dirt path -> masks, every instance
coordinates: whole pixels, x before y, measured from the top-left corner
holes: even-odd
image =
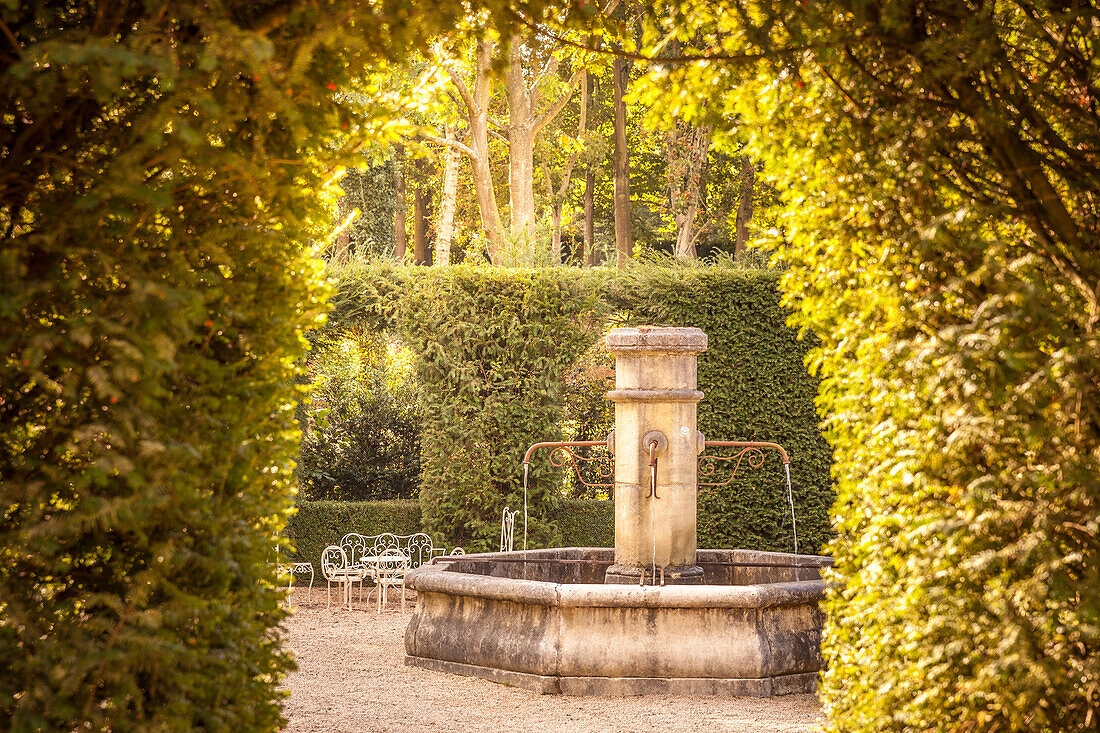
[[[295,590],[295,613],[287,620],[288,645],[294,652],[300,669],[286,677],[285,686],[292,692],[286,704],[287,731],[298,733],[392,731],[567,731],[571,732],[644,731],[707,733],[715,730],[754,733],[786,733],[815,731],[820,708],[815,696],[805,695],[765,699],[662,696],[611,698],[547,696],[471,678],[428,671],[404,666],[403,634],[412,611],[377,614],[373,609],[348,611],[338,607],[338,590],[333,591],[334,610],[326,610],[324,586],[314,590],[311,603],[306,603],[304,590]]]

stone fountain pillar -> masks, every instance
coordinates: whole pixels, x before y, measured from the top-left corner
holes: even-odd
[[[666,584],[702,584],[704,571],[696,564],[696,523],[697,459],[702,439],[697,430],[697,404],[704,396],[697,388],[697,355],[707,349],[707,336],[699,328],[643,327],[613,329],[606,338],[606,348],[616,356],[616,388],[607,395],[615,404],[616,415],[613,452],[615,457],[615,562],[606,572],[605,583],[653,584],[663,579]],[[656,498],[650,497],[650,455],[646,443],[658,439]]]

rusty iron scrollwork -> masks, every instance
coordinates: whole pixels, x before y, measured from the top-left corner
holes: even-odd
[[[705,448],[741,448],[737,452],[730,455],[703,454],[699,457],[697,465],[698,486],[717,487],[729,485],[736,476],[743,462],[752,468],[762,467],[765,457],[764,449],[773,449],[779,452],[785,464],[789,464],[789,459],[785,450],[778,444],[767,442],[723,441],[708,441],[704,442]],[[734,462],[731,474],[724,481],[712,480],[720,463]]]
[[[549,457],[551,465],[558,467],[566,466],[568,462],[572,467],[574,474],[579,482],[589,488],[605,488],[614,487],[614,457],[606,452],[594,452],[588,455],[581,454],[573,450],[573,446],[562,445],[550,452]],[[591,481],[585,479],[586,473],[595,480]],[[594,470],[583,470],[589,467]]]
[[[556,467],[570,466],[578,481],[586,487],[595,488],[614,488],[614,456],[607,450],[607,441],[572,441],[570,442],[552,442],[536,443],[529,448],[523,463],[528,464],[534,451],[539,448],[551,448],[548,458],[551,464]],[[586,448],[598,449],[587,455],[579,453],[574,448]]]

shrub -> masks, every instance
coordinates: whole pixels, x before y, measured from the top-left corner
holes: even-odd
[[[290,475],[295,444],[293,365],[301,353],[300,329],[314,325],[324,295],[307,248],[328,220],[313,198],[346,141],[324,133],[357,125],[349,108],[326,87],[348,87],[348,73],[453,20],[462,6],[444,3],[427,14],[414,3],[376,5],[230,2],[38,2],[0,2],[0,344],[0,730],[271,730],[280,726],[277,681],[292,662],[280,649],[280,597],[269,565],[271,541],[291,507]],[[361,10],[373,15],[370,23],[345,22]]]
[[[550,516],[550,521],[555,523],[561,535],[561,545],[568,547],[614,547],[615,532],[614,523],[614,503],[608,500],[592,499],[562,499]]]
[[[1039,2],[954,4],[837,2],[826,5],[788,1],[753,4],[759,14],[724,46],[728,53],[770,53],[793,42],[808,50],[792,83],[777,83],[770,70],[748,66],[719,77],[739,103],[717,106],[754,127],[787,199],[782,256],[791,266],[782,283],[800,327],[813,329],[823,341],[809,362],[823,378],[819,401],[836,455],[838,497],[823,652],[828,664],[822,685],[829,731],[895,731],[1096,731],[1100,722],[1100,256],[1099,118],[1092,88],[1098,73],[1098,7]],[[686,92],[672,79],[661,81],[682,100]],[[712,89],[719,78],[703,77],[699,88]]]
[[[421,497],[426,528],[454,539],[468,549],[488,549],[497,543],[502,506],[522,507],[521,465],[526,446],[558,435],[564,372],[597,335],[595,288],[585,287],[585,279],[563,269],[523,270],[458,266],[424,271],[402,303],[402,330],[417,357],[416,366],[424,397],[423,475]],[[533,467],[529,498],[533,542],[548,542],[553,536],[553,526],[544,521],[556,500],[542,467]]]
[[[349,501],[408,498],[415,496],[420,478],[420,443],[421,421],[418,396],[409,374],[407,349],[383,334],[347,329],[333,335],[331,331],[315,340],[307,362],[313,388],[310,401],[300,409],[303,436],[296,470],[305,500],[334,499]]]
[[[563,439],[579,441],[604,439],[614,427],[614,406],[606,396],[608,391],[614,388],[614,357],[604,348],[602,338],[587,349],[566,373],[563,394]],[[564,472],[561,478],[564,495],[573,498],[607,499],[613,494],[613,490],[588,486],[576,480],[574,472]]]
[[[613,360],[595,343],[605,327],[610,306],[636,322],[703,327],[711,344],[699,363],[699,386],[708,395],[700,406],[700,429],[712,438],[771,440],[790,450],[801,551],[816,551],[829,536],[827,511],[833,499],[830,475],[831,451],[821,435],[813,400],[818,384],[801,363],[814,338],[801,339],[784,322],[789,312],[779,304],[776,272],[745,268],[724,261],[718,266],[641,265],[624,273],[558,268],[534,273],[469,267],[431,272],[388,265],[355,265],[345,270],[331,323],[396,328],[415,335],[409,346],[417,355],[422,380],[434,384],[435,416],[425,427],[425,464],[433,463],[432,479],[426,474],[421,491],[427,525],[441,534],[482,549],[495,546],[502,506],[522,507],[517,484],[525,446],[558,435],[572,439],[602,439],[611,425],[612,406],[605,400]],[[744,467],[734,484],[700,493],[699,526],[701,546],[790,550],[793,544],[785,478],[777,455],[756,471]],[[554,504],[559,496],[596,496],[544,461],[533,461],[531,504],[538,536],[529,538],[532,547],[552,541]],[[544,303],[546,289],[552,287],[559,298],[573,300],[560,306],[568,325],[547,327],[538,307],[516,303]],[[480,543],[469,542],[476,533],[464,523],[475,522]]]

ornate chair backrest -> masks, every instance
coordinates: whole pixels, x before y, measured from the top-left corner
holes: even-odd
[[[416,533],[408,537],[407,548],[407,552],[412,568],[419,567],[431,559],[434,546],[432,538],[425,533]]]
[[[340,545],[345,551],[350,567],[360,567],[363,563],[363,557],[370,555],[373,551],[373,544],[368,537],[357,533],[348,533],[340,540]]]
[[[505,506],[502,512],[500,543],[500,552],[511,552],[513,549],[515,518],[519,511],[510,511],[509,507]]]
[[[453,556],[460,555],[464,555],[466,554],[463,548],[459,546],[455,546],[449,554]]]
[[[375,566],[379,576],[393,576],[398,575],[409,569],[410,562],[408,557],[403,553],[398,550],[387,550],[379,555],[375,563]]]
[[[372,551],[374,555],[379,556],[386,554],[389,550],[401,552],[401,543],[399,539],[395,534],[389,533],[384,533],[377,536],[375,539]]]
[[[332,580],[349,567],[347,557],[342,547],[338,545],[330,545],[324,549],[321,556],[322,574],[327,580]]]

